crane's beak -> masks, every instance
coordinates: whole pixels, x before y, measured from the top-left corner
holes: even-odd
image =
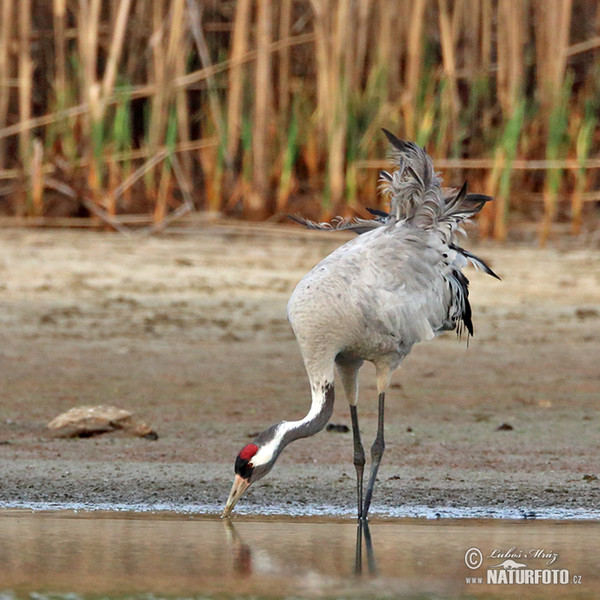
[[[234,507],[239,499],[250,485],[249,481],[243,478],[237,473],[228,499],[226,503],[225,507],[221,516],[224,517],[229,517]]]

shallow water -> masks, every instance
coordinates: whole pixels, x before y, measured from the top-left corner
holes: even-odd
[[[600,586],[597,551],[600,547],[600,522],[575,521],[464,519],[374,519],[362,534],[361,544],[357,545],[358,526],[352,519],[260,517],[241,516],[231,521],[196,514],[13,510],[0,510],[0,599],[105,597],[112,598],[215,598],[259,597],[412,598],[594,598]],[[550,583],[526,584],[517,582],[537,578],[541,582],[549,578]],[[507,558],[519,564],[511,574]],[[481,577],[485,583],[470,580]]]

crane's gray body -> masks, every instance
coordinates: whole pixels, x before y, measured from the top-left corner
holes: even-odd
[[[370,231],[346,243],[324,259],[299,282],[288,303],[288,316],[307,364],[334,358],[339,362],[367,360],[394,370],[416,342],[430,339],[442,331],[454,328],[460,315],[460,296],[453,298],[452,289],[461,289],[457,281],[450,283],[454,267],[447,257],[452,251],[430,233],[399,223],[392,223]]]

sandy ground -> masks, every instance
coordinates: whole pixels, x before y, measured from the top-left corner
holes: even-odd
[[[0,501],[7,503],[49,502],[196,504],[219,505],[228,497],[236,454],[258,431],[281,419],[300,419],[309,408],[309,390],[301,359],[284,311],[288,297],[302,274],[347,238],[340,234],[324,235],[292,228],[195,228],[181,234],[142,239],[90,232],[0,230]],[[545,250],[523,245],[467,245],[488,260],[504,281],[470,271],[475,334],[468,347],[451,334],[416,347],[393,379],[386,410],[386,448],[373,509],[389,506],[483,506],[525,510],[547,507],[600,509],[600,415],[600,255],[596,249],[561,248],[560,242]],[[257,513],[275,505],[354,507],[354,478],[351,433],[324,432],[289,446],[270,475],[248,492],[243,505]],[[129,409],[157,430],[160,440],[152,441],[113,434],[87,439],[55,439],[44,429],[50,419],[75,405],[106,403]],[[375,433],[376,395],[372,366],[366,364],[361,375],[360,423],[366,444]],[[332,422],[350,425],[348,407],[339,391]],[[511,424],[513,430],[496,430],[503,423]]]

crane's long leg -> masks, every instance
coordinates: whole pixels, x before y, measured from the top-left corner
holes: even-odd
[[[361,519],[363,508],[363,480],[364,466],[366,462],[364,448],[362,444],[358,421],[357,406],[352,404],[350,406],[351,419],[353,432],[354,452],[354,458],[353,460],[356,471],[357,481],[357,496],[358,518]]]
[[[385,392],[379,392],[378,405],[378,425],[376,438],[371,448],[371,469],[370,476],[361,516],[362,519],[367,519],[369,509],[379,466],[385,449],[384,436],[384,410]]]

